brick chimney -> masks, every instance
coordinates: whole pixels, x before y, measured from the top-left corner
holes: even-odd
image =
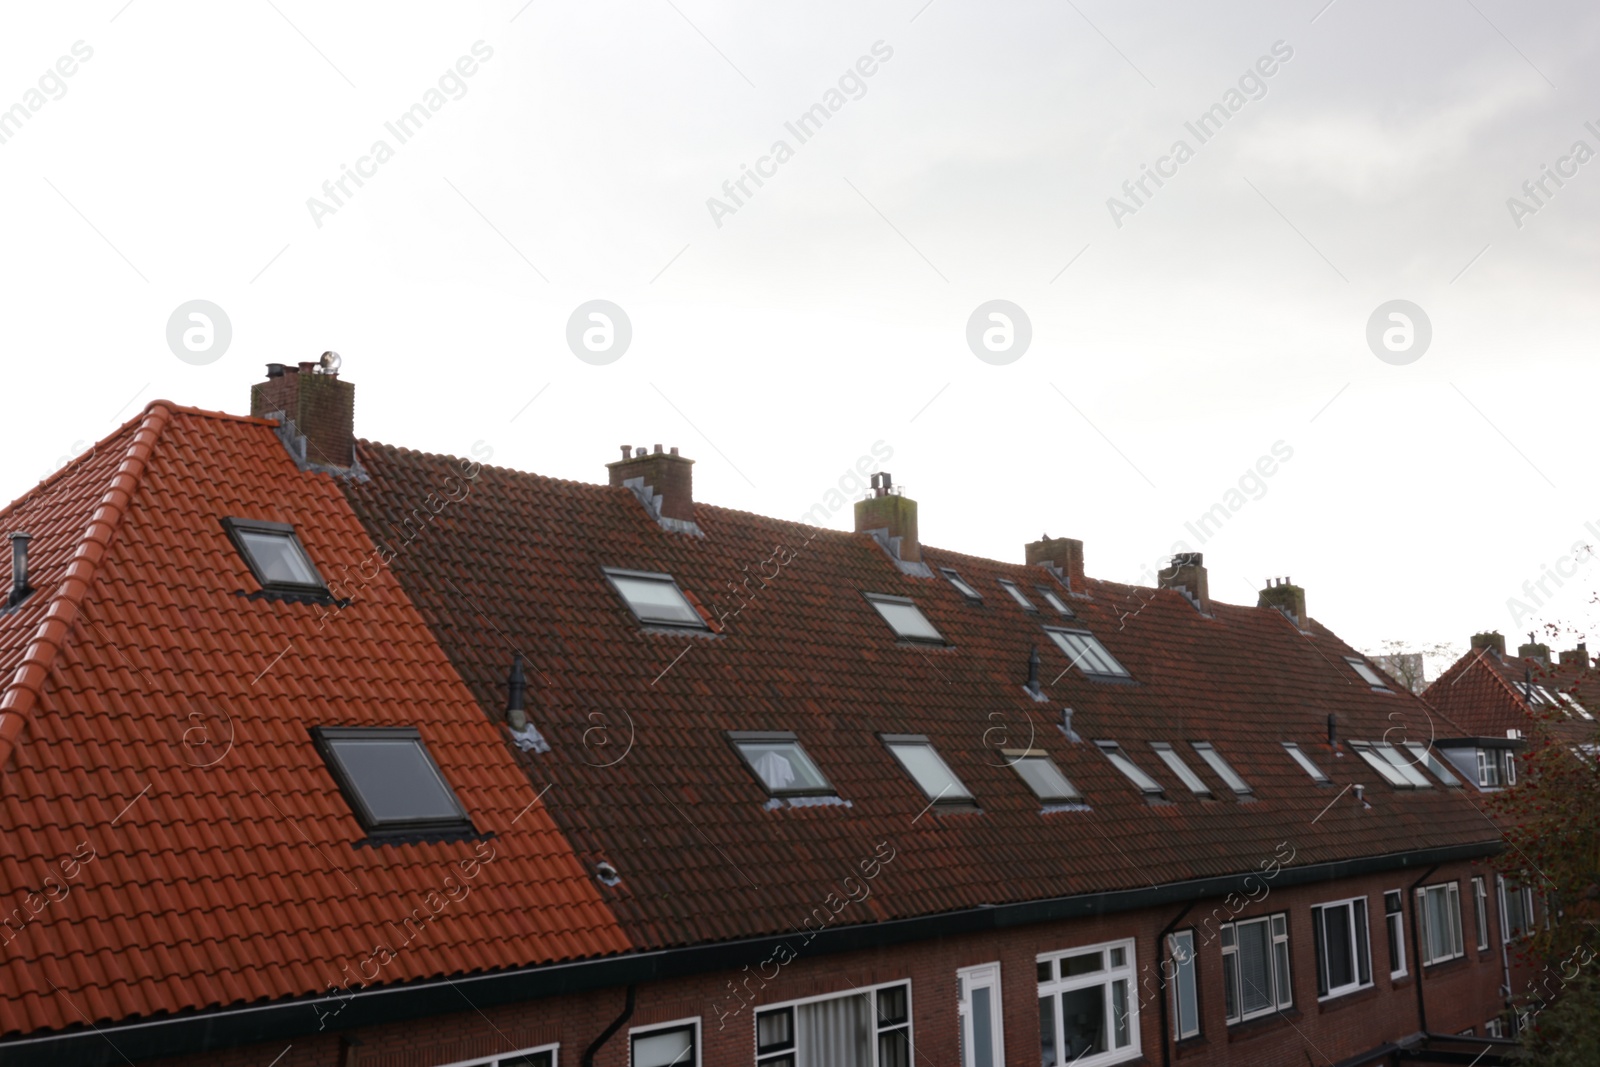
[[[922,564],[918,531],[917,502],[895,491],[890,473],[882,472],[871,475],[871,496],[854,503],[855,529],[856,533],[873,533],[893,556],[903,563]]]
[[[1044,533],[1040,540],[1025,545],[1025,564],[1030,565],[1047,565],[1054,568],[1073,593],[1083,593],[1087,591],[1084,565],[1083,544],[1081,540],[1066,538],[1051,538]]]
[[[1293,584],[1291,578],[1285,577],[1277,580],[1269,579],[1267,587],[1259,592],[1258,607],[1272,607],[1289,614],[1297,624],[1303,628],[1307,622],[1305,593],[1303,588]]]
[[[657,443],[651,453],[641,446],[630,451],[630,446],[622,444],[622,459],[607,464],[610,486],[631,488],[658,518],[692,525],[694,521],[694,506],[692,490],[692,460],[680,456],[676,445],[667,453]]]
[[[1505,638],[1498,631],[1478,633],[1472,636],[1470,642],[1471,649],[1475,651],[1486,649],[1492,649],[1499,657],[1504,658],[1506,649]]]
[[[1202,611],[1206,610],[1208,602],[1208,586],[1207,571],[1203,564],[1203,554],[1198,552],[1175,553],[1168,567],[1159,572],[1158,581],[1160,587],[1166,589],[1184,589]]]
[[[354,401],[354,385],[337,377],[337,357],[328,352],[321,362],[301,362],[297,366],[277,363],[267,364],[267,380],[251,387],[251,415],[277,419],[280,423],[279,435],[302,467],[349,469],[355,466]]]
[[[1579,642],[1575,649],[1562,651],[1559,655],[1560,666],[1571,667],[1583,670],[1589,670],[1591,663],[1586,647],[1586,642]]]
[[[1551,664],[1549,645],[1532,641],[1532,634],[1530,634],[1530,641],[1518,647],[1518,658],[1531,659],[1547,667]]]

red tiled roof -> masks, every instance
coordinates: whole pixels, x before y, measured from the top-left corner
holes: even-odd
[[[639,945],[666,946],[793,930],[887,840],[897,857],[837,922],[863,922],[1253,871],[1289,841],[1298,865],[1497,840],[1495,826],[1458,790],[1395,791],[1350,751],[1335,759],[1326,742],[1326,715],[1337,712],[1342,738],[1428,739],[1438,716],[1410,693],[1374,693],[1341,658],[1356,653],[1315,622],[1305,634],[1274,609],[1214,604],[1205,618],[1180,594],[1093,581],[1073,606],[1139,684],[1092,683],[1076,673],[1040,628],[1058,620],[1032,589],[1054,581],[1046,571],[923,548],[928,563],[956,567],[986,598],[970,605],[943,579],[904,576],[874,540],[696,503],[701,537],[662,530],[629,491],[490,468],[407,544],[394,527],[456,471],[459,461],[363,441],[357,451],[372,480],[345,489],[375,539],[394,541],[391,566],[488,714],[500,715],[513,648],[529,656],[529,715],[553,749],[520,757],[583,858],[614,863],[622,882],[602,891]],[[758,571],[770,582],[716,637],[643,630],[601,577],[606,566],[669,573],[703,605]],[[774,808],[723,736],[726,730],[793,730],[847,804]],[[982,805],[976,814],[924,812],[927,800],[873,735],[925,733]],[[1192,753],[1188,760],[1223,799],[1197,801],[1152,757],[1147,741],[1210,740],[1255,788],[1256,803],[1238,804]],[[1093,809],[1042,814],[1040,804],[995,748],[1031,746],[1048,751]],[[954,647],[938,650],[898,643],[861,593],[911,595]],[[1099,738],[1118,739],[1174,801],[1152,807],[1092,746]],[[1317,788],[1278,745],[1296,740],[1334,777],[1334,788]],[[1030,646],[1039,648],[1048,703],[1035,703],[1023,689]],[[1043,610],[1026,615],[995,582],[1013,578]],[[781,543],[798,553],[775,577],[761,566]],[[1075,708],[1076,745],[1057,728],[1062,705]],[[1363,782],[1370,810],[1339,790]]]
[[[621,952],[630,944],[531,786],[390,573],[379,568],[352,605],[324,620],[322,606],[247,597],[258,588],[218,520],[228,514],[291,523],[324,576],[353,573],[371,561],[372,544],[332,478],[298,471],[267,421],[214,414],[158,402],[0,515],[0,529],[29,531],[33,595],[0,621],[0,810],[8,843],[0,864],[6,927],[0,927],[0,1033],[7,1034],[318,993],[348,982],[380,943],[396,949],[374,982],[387,983]],[[407,725],[416,727],[487,841],[370,845],[307,734],[314,725]],[[417,909],[434,916],[407,945],[401,924]],[[460,864],[493,848],[494,858],[468,879]]]
[[[1529,681],[1553,694],[1570,693],[1591,716],[1600,714],[1600,684],[1592,669],[1584,670],[1572,665],[1546,664],[1536,659],[1503,657],[1491,649],[1473,649],[1442,673],[1424,692],[1422,698],[1460,725],[1471,736],[1505,737],[1510,729],[1526,733],[1539,724],[1547,728],[1554,739],[1569,742],[1595,743],[1600,720],[1588,719],[1564,706],[1557,708],[1527,701],[1522,686]]]

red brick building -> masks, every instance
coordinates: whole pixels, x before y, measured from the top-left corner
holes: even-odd
[[[924,545],[914,504],[880,472],[846,534],[695,502],[690,460],[659,448],[627,450],[602,485],[567,482],[354,439],[352,386],[309,365],[275,368],[244,419],[158,404],[1,514],[27,559],[0,625],[0,805],[7,831],[2,1064],[474,1065],[602,1065],[1217,1064],[1499,1061],[1483,1027],[1503,1008],[1500,918],[1481,889],[1500,837],[1430,740],[1442,718],[1309,617],[1302,589],[1279,582],[1246,607],[1211,599],[1200,555],[1178,557],[1151,589],[1088,578],[1080,541],[1043,536],[1006,564]]]

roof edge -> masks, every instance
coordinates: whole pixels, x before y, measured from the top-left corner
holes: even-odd
[[[77,543],[77,547],[14,674],[0,698],[0,770],[10,758],[40,696],[44,682],[72,626],[96,572],[138,486],[155,443],[169,421],[174,406],[155,400],[146,409],[139,427],[107,489]]]

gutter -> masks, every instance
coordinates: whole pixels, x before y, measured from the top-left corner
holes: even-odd
[[[1257,870],[1150,887],[1083,894],[821,930],[796,949],[797,934],[774,935],[395,984],[336,996],[316,995],[236,1008],[213,1008],[118,1025],[70,1028],[0,1041],[0,1064],[4,1067],[118,1067],[127,1061],[214,1052],[220,1049],[461,1012],[464,1003],[480,1008],[738,969],[770,955],[780,943],[801,956],[818,956],[1144,909],[1226,896],[1263,877]],[[1283,869],[1270,881],[1279,886],[1304,885],[1495,855],[1503,846],[1497,839]]]

